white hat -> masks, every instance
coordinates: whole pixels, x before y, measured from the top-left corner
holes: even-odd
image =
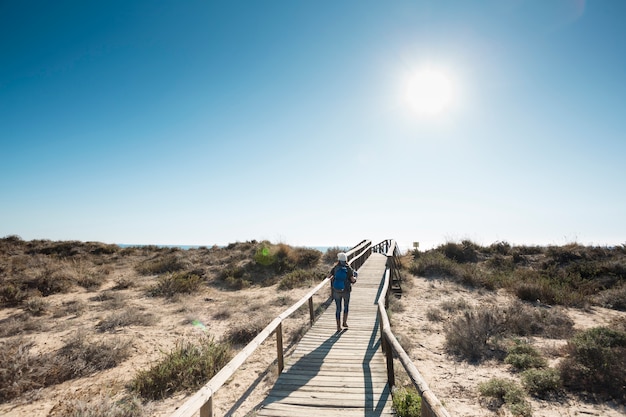
[[[343,262],[347,262],[347,255],[343,252],[341,252],[337,254],[337,256],[338,260]]]

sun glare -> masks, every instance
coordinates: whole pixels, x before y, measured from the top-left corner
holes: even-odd
[[[406,98],[413,111],[420,115],[427,116],[435,116],[440,114],[448,108],[453,95],[453,90],[451,81],[443,72],[432,69],[424,69],[413,74],[409,80],[406,92]]]

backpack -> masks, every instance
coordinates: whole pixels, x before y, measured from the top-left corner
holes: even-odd
[[[348,264],[339,264],[335,269],[333,284],[333,287],[335,290],[342,291],[346,290],[348,285]]]

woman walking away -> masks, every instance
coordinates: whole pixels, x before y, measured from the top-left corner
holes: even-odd
[[[331,285],[333,298],[336,306],[336,318],[337,330],[339,333],[342,329],[341,322],[342,299],[343,301],[343,327],[348,328],[347,320],[348,316],[351,287],[356,282],[356,278],[358,274],[347,262],[347,257],[345,253],[341,252],[337,254],[338,260],[337,264],[331,269],[329,276],[331,279]]]

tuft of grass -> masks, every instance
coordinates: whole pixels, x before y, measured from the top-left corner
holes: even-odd
[[[145,408],[142,403],[140,398],[133,396],[127,396],[120,399],[116,400],[107,395],[101,394],[97,396],[91,396],[87,399],[75,397],[73,398],[63,398],[53,409],[54,415],[61,415],[65,417],[139,417],[146,415]]]
[[[198,389],[207,382],[224,366],[229,362],[232,356],[230,348],[227,344],[216,343],[213,338],[207,336],[198,342],[184,341],[179,341],[173,349],[158,363],[147,370],[139,371],[131,382],[129,388],[146,400],[159,400],[169,397],[177,392],[183,391],[190,392]]]
[[[469,304],[464,298],[460,297],[453,300],[447,300],[440,303],[440,308],[448,313],[452,313],[469,309],[470,308]]]
[[[530,405],[526,399],[524,391],[521,386],[511,380],[496,378],[492,379],[479,385],[479,391],[482,396],[489,397],[495,400],[493,404],[494,408],[498,408],[505,404],[514,416],[528,417],[532,417],[532,411]]]
[[[57,353],[52,359],[55,365],[46,385],[60,383],[68,379],[76,378],[91,374],[95,372],[115,367],[126,359],[130,354],[131,344],[130,340],[121,339],[116,337],[99,341],[89,340],[84,332],[78,331]]]
[[[88,340],[83,332],[78,332],[72,339],[56,352],[44,354],[31,354],[30,349],[35,345],[25,339],[21,338],[0,342],[0,402],[5,402],[17,397],[26,392],[61,383],[67,380],[84,376],[94,372],[115,367],[129,356],[131,343],[117,338],[98,342]]]
[[[127,277],[121,277],[115,280],[116,285],[111,289],[115,290],[122,290],[135,287],[136,283],[131,279]]]
[[[132,307],[127,307],[121,311],[112,313],[107,317],[99,322],[96,326],[98,331],[103,332],[111,331],[121,327],[125,327],[133,325],[144,326],[150,326],[156,323],[156,317],[150,313],[143,313]]]
[[[33,343],[22,338],[0,341],[0,375],[0,403],[7,402],[27,391],[43,386],[43,375],[36,371],[41,371],[40,365],[42,365],[41,360],[29,353]]]
[[[50,306],[50,303],[42,297],[35,297],[29,299],[24,302],[23,307],[24,311],[34,316],[41,316],[45,314],[48,310]]]
[[[392,402],[394,411],[398,417],[421,417],[421,407],[422,399],[418,392],[412,387],[408,388],[403,388],[395,389],[392,393]]]

